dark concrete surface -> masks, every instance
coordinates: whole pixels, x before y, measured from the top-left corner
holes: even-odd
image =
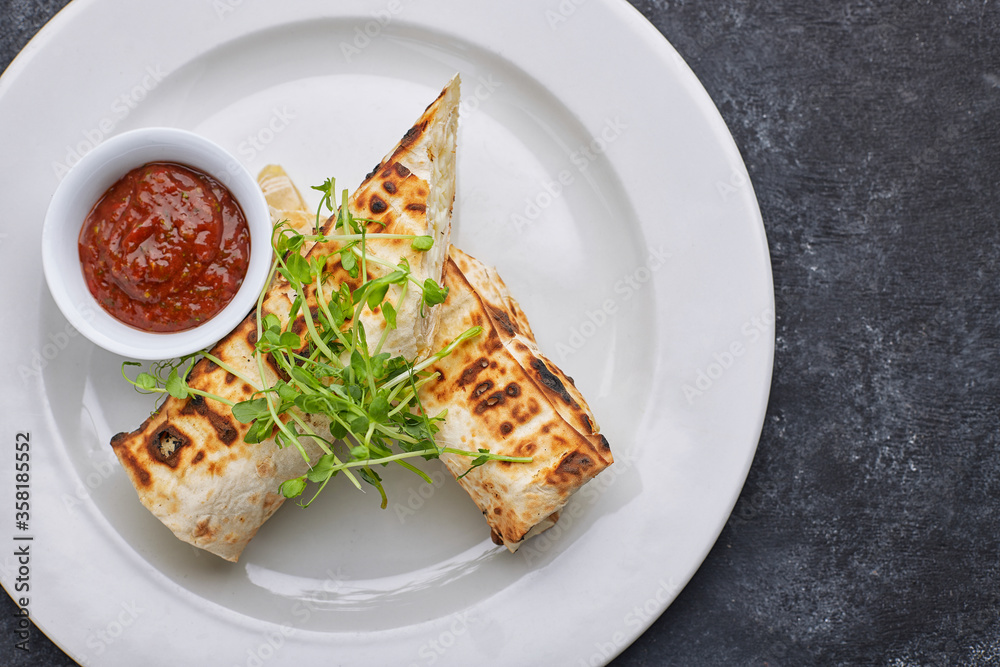
[[[720,109],[745,159],[759,199],[771,250],[777,305],[777,348],[771,399],[756,459],[729,523],[698,573],[663,616],[613,663],[615,667],[650,665],[878,665],[1000,665],[1000,255],[1000,4],[995,0],[869,0],[822,2],[807,0],[633,1],[689,62]],[[0,4],[0,67],[4,67],[63,1],[9,0]],[[14,604],[0,595],[0,665],[73,665],[37,634],[28,662],[13,652]]]

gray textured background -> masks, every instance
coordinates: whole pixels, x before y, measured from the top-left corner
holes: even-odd
[[[771,249],[777,304],[777,348],[771,399],[756,459],[731,520],[699,572],[663,616],[612,664],[616,667],[647,665],[1000,665],[1000,280],[1000,7],[996,0],[885,0],[878,1],[750,0],[673,1],[633,1],[687,60],[715,101],[742,152],[758,196]],[[4,67],[63,2],[58,0],[0,1],[0,67]],[[37,633],[28,662],[13,653],[13,603],[0,595],[0,665],[73,665]]]

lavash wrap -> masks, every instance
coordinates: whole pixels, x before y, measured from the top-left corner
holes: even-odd
[[[271,439],[251,445],[242,440],[250,426],[238,422],[224,403],[196,396],[182,400],[170,396],[135,432],[115,434],[110,443],[144,506],[180,539],[235,563],[255,533],[285,500],[278,489],[283,481],[303,475],[322,451],[304,438],[305,456],[295,447],[281,448]],[[448,244],[455,187],[455,151],[460,83],[457,75],[350,197],[349,208],[355,216],[379,221],[368,224],[367,252],[395,264],[406,258],[414,278],[440,280]],[[410,288],[397,316],[398,329],[391,332],[381,350],[413,360],[430,347],[436,308],[420,309],[421,290]],[[251,313],[233,332],[211,349],[212,354],[257,384],[261,376],[253,356],[257,333],[256,314]],[[189,373],[188,386],[237,402],[251,398],[256,388],[204,358]],[[305,206],[290,182],[281,183],[281,174],[272,169],[260,175],[266,193],[268,177],[272,180],[271,200],[276,220],[286,218],[308,233],[308,217],[301,214]],[[280,277],[267,291],[264,312],[274,314],[286,325],[294,293]],[[331,254],[326,267],[335,286],[342,279],[357,287],[339,264],[338,243],[331,241],[302,248],[307,258]],[[413,251],[408,240],[378,240],[379,233],[429,235],[436,241],[431,252]],[[369,341],[378,341],[385,326],[382,314],[365,309],[361,319]],[[318,433],[329,433],[329,421],[314,415],[304,416]],[[369,279],[390,271],[369,263]],[[325,222],[322,231],[334,235],[335,215]],[[273,367],[265,368],[266,382],[271,384],[277,375]],[[304,332],[301,316],[291,328]],[[395,304],[398,293],[391,289],[388,296]]]
[[[498,272],[453,246],[444,267],[444,281],[450,292],[445,302],[438,306],[438,324],[431,347],[440,349],[471,326],[482,326],[483,334],[464,343],[428,369],[441,377],[421,388],[419,397],[425,413],[433,415],[447,409],[447,416],[435,438],[439,445],[477,452],[482,448],[501,456],[532,457],[531,463],[492,461],[469,470],[472,457],[448,453],[440,457],[478,507],[488,522],[494,542],[514,551],[527,538],[555,525],[559,512],[576,490],[614,462],[609,443],[601,433],[592,411],[571,378],[540,352],[524,311],[512,297]]]

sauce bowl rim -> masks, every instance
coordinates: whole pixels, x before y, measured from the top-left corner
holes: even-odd
[[[244,165],[219,145],[203,136],[187,130],[167,127],[146,127],[112,136],[86,154],[72,167],[59,184],[48,207],[42,228],[42,259],[45,278],[57,306],[72,326],[94,344],[121,356],[141,360],[160,360],[178,357],[210,347],[234,329],[252,310],[270,270],[272,225],[268,205],[256,180]],[[92,296],[86,284],[79,259],[78,240],[83,223],[89,212],[108,188],[132,169],[151,162],[170,162],[184,165],[209,175],[228,189],[243,210],[251,235],[250,261],[242,285],[227,306],[210,319],[192,328],[176,332],[146,332],[121,322],[108,313]]]

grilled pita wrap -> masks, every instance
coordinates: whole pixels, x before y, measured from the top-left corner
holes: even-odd
[[[421,406],[431,416],[447,409],[447,416],[435,438],[440,445],[478,452],[481,448],[502,456],[532,457],[532,463],[490,462],[470,470],[470,457],[445,453],[441,458],[486,517],[495,542],[515,551],[524,539],[553,525],[572,493],[613,462],[611,450],[583,396],[570,378],[540,352],[526,318],[497,272],[452,245],[444,270],[444,280],[450,291],[447,300],[439,306],[438,325],[432,348],[441,348],[471,326],[483,326],[483,334],[462,344],[428,370],[439,372],[441,378],[421,388]]]
[[[421,284],[430,277],[439,283],[450,237],[452,208],[455,192],[455,148],[457,136],[459,81],[457,75],[393,150],[371,172],[349,200],[349,209],[356,218],[368,219],[367,253],[385,261],[388,267],[368,262],[368,278],[376,278],[392,271],[402,260],[408,264],[411,274]],[[427,354],[436,317],[424,315],[420,290],[407,286],[404,298],[396,308],[397,327],[389,331],[381,351],[412,360]],[[336,216],[332,216],[320,230],[331,240],[317,244],[308,251],[311,256],[327,256],[327,295],[345,282],[353,290],[360,286],[361,278],[353,278],[343,269],[338,251],[343,246],[336,241]],[[265,310],[285,319],[294,297],[291,288],[278,284],[270,291],[265,301]],[[368,341],[379,340],[387,326],[382,313],[365,308],[360,318]],[[433,237],[433,247],[427,252],[414,252],[409,239],[382,239],[379,235],[427,235]],[[402,287],[391,285],[386,299],[396,305]],[[315,306],[315,289],[310,286],[305,292]],[[304,333],[304,322],[298,322],[297,333]]]
[[[182,400],[170,397],[134,432],[115,435],[111,444],[144,505],[180,539],[235,562],[257,530],[285,500],[278,489],[283,481],[303,475],[320,453],[318,447],[304,455],[296,448],[280,448],[271,440],[249,445],[242,440],[250,426],[239,423],[225,404],[199,397]],[[459,82],[457,76],[361,185],[349,201],[354,216],[378,220],[369,224],[368,252],[394,264],[406,259],[415,277],[440,279],[450,232],[451,208],[455,190],[454,158],[458,107]],[[383,350],[413,359],[430,344],[436,307],[420,312],[418,290],[411,290],[397,314],[398,330],[391,332]],[[253,358],[257,327],[253,313],[240,326],[211,350],[212,354],[256,383],[261,376]],[[188,386],[238,402],[250,398],[257,389],[212,362],[202,359],[188,375]],[[260,175],[277,220],[286,218],[306,232],[313,222],[300,212],[306,208],[294,186],[281,172],[270,169]],[[279,280],[268,289],[264,311],[276,314],[286,325],[291,306],[289,286]],[[409,241],[377,240],[378,233],[431,235],[438,249],[421,253],[411,249]],[[384,325],[382,316],[366,311],[363,321],[369,340],[376,340]],[[340,245],[333,241],[304,248],[307,257],[335,252]],[[326,266],[334,280],[348,279],[336,255]],[[314,416],[304,416],[318,433],[330,426]],[[324,234],[335,234],[333,218],[324,224]],[[377,266],[369,274],[378,275]]]

